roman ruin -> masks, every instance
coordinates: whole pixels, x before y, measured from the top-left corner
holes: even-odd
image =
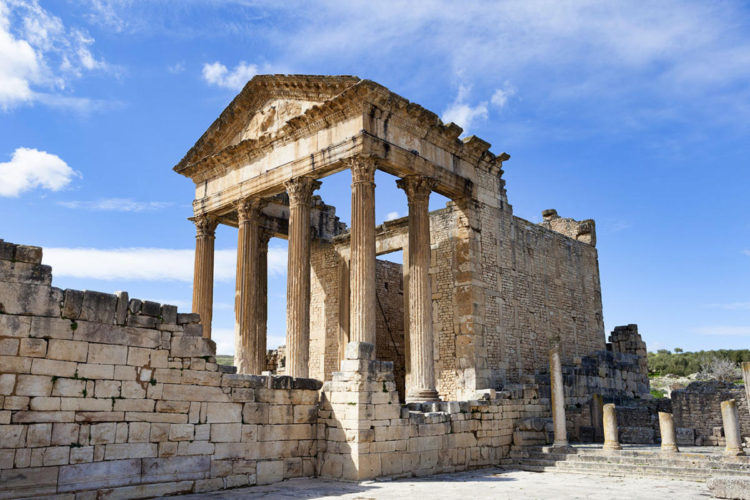
[[[725,471],[748,480],[750,460],[742,454],[742,438],[750,434],[746,396],[732,392],[732,404],[712,401],[708,411],[725,424],[728,456],[695,454],[688,469],[679,461],[685,448],[698,444],[697,406],[686,395],[682,406],[650,398],[645,345],[636,325],[619,326],[605,338],[595,222],[562,217],[553,209],[544,210],[539,224],[514,216],[502,171],[510,155],[490,152],[490,144],[477,137],[460,138],[462,129],[374,82],[350,76],[260,75],[251,80],[173,169],[195,183],[192,220],[196,231],[192,313],[178,313],[177,307],[117,294],[53,288],[51,267],[42,264],[42,248],[0,241],[0,498],[45,497],[149,497],[273,483],[291,478],[315,476],[347,480],[420,476],[491,466],[593,470],[603,466],[602,453],[618,457],[616,466],[645,475],[671,470],[697,481]],[[218,365],[212,333],[215,230],[220,223],[237,229],[234,367]],[[269,238],[288,239],[285,355],[267,352]],[[408,203],[408,217],[375,225],[375,170],[393,174]],[[315,194],[327,177],[347,169],[352,174],[351,200],[324,200]],[[628,449],[628,444],[657,442],[663,434],[665,453]],[[334,203],[351,203],[351,228],[337,218]],[[450,199],[444,208],[429,212],[429,198],[434,191]],[[403,251],[403,266],[377,258],[393,251]]]

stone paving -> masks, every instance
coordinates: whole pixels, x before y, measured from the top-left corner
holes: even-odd
[[[386,481],[340,482],[316,478],[305,478],[293,479],[270,485],[183,496],[183,499],[289,499],[349,499],[353,500],[429,498],[433,500],[461,498],[522,499],[654,499],[662,500],[678,498],[684,500],[711,498],[705,484],[688,481],[606,477],[552,472],[538,473],[518,471],[508,471],[492,468],[452,474],[444,474],[428,477]]]

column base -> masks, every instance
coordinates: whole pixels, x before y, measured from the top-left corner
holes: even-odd
[[[440,401],[439,395],[437,391],[429,389],[418,389],[409,391],[406,397],[406,403],[419,402],[425,402]]]
[[[609,443],[605,442],[603,446],[603,451],[617,451],[622,450],[622,449],[621,445],[617,442],[613,443],[611,442]]]
[[[659,450],[663,453],[678,453],[679,451],[678,447],[674,444],[670,445],[661,445],[661,450]]]
[[[726,449],[723,454],[726,456],[744,456],[746,455],[743,449],[741,448],[734,448],[730,449]]]

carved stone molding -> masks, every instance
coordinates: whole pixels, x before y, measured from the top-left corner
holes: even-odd
[[[368,183],[374,185],[374,175],[377,168],[375,159],[371,157],[356,157],[345,158],[344,162],[351,171],[352,175],[352,184]]]
[[[406,192],[409,203],[422,202],[427,202],[432,191],[438,184],[436,180],[430,177],[415,175],[409,175],[396,181],[397,186]]]
[[[213,216],[206,214],[200,214],[194,217],[194,223],[196,227],[196,238],[204,238],[206,237],[211,238],[215,238],[215,232],[218,222]]]
[[[238,201],[237,206],[238,222],[240,223],[252,220],[256,220],[260,217],[262,208],[266,205],[266,201],[259,198],[247,198]]]
[[[289,199],[290,206],[293,206],[302,204],[306,206],[310,205],[312,201],[312,193],[321,187],[321,182],[309,176],[301,176],[292,179],[284,183]]]

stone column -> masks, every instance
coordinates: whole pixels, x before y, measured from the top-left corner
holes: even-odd
[[[618,429],[616,413],[616,409],[614,404],[605,404],[603,407],[603,419],[604,441],[603,450],[620,450],[621,446],[619,442]]]
[[[211,331],[213,296],[214,264],[214,253],[215,231],[217,224],[216,220],[211,216],[206,214],[202,214],[195,217],[196,233],[196,242],[194,266],[194,275],[192,305],[192,312],[201,314],[202,334],[204,338],[211,338]]]
[[[351,238],[350,243],[350,287],[351,291],[350,310],[350,332],[349,341],[354,342],[366,342],[376,345],[376,293],[375,270],[376,261],[375,238],[375,222],[374,175],[376,168],[374,160],[370,158],[358,157],[348,159],[348,164],[352,174]]]
[[[429,274],[430,266],[430,257],[429,196],[436,183],[433,179],[417,175],[409,175],[397,181],[397,186],[406,192],[409,206],[409,232],[408,257],[409,275],[408,283],[409,303],[409,345],[410,361],[409,365],[411,386],[407,388],[406,400],[410,402],[419,401],[434,401],[439,399],[435,383],[434,346],[432,316],[432,293]]]
[[[235,364],[239,374],[259,374],[261,369],[258,365],[257,324],[259,236],[260,213],[262,206],[262,200],[254,198],[248,198],[237,203],[238,225],[237,273],[236,284],[235,307]]]
[[[746,400],[748,403],[748,408],[750,411],[750,361],[742,363],[741,368],[743,373],[744,383],[746,394]]]
[[[566,424],[565,405],[564,386],[559,346],[559,342],[553,341],[549,353],[550,374],[551,388],[551,407],[553,420],[554,434],[554,447],[568,447]]]
[[[742,447],[742,441],[740,431],[737,406],[734,398],[726,401],[721,401],[721,409],[724,431],[726,442],[725,455],[734,456],[739,456],[745,454]]]
[[[261,228],[259,232],[258,273],[258,284],[257,289],[258,297],[256,305],[257,309],[256,316],[257,317],[256,324],[257,329],[256,338],[257,365],[260,372],[266,370],[267,366],[266,362],[267,350],[267,281],[268,271],[267,267],[268,245],[270,239],[273,235],[270,231]]]
[[[286,375],[307,378],[309,371],[310,299],[310,241],[311,237],[310,212],[313,191],[319,188],[321,183],[310,177],[303,176],[289,180],[285,184],[289,199],[290,211],[289,222],[287,292]]]
[[[661,452],[674,453],[679,451],[677,446],[675,430],[672,413],[658,412],[661,440]]]

